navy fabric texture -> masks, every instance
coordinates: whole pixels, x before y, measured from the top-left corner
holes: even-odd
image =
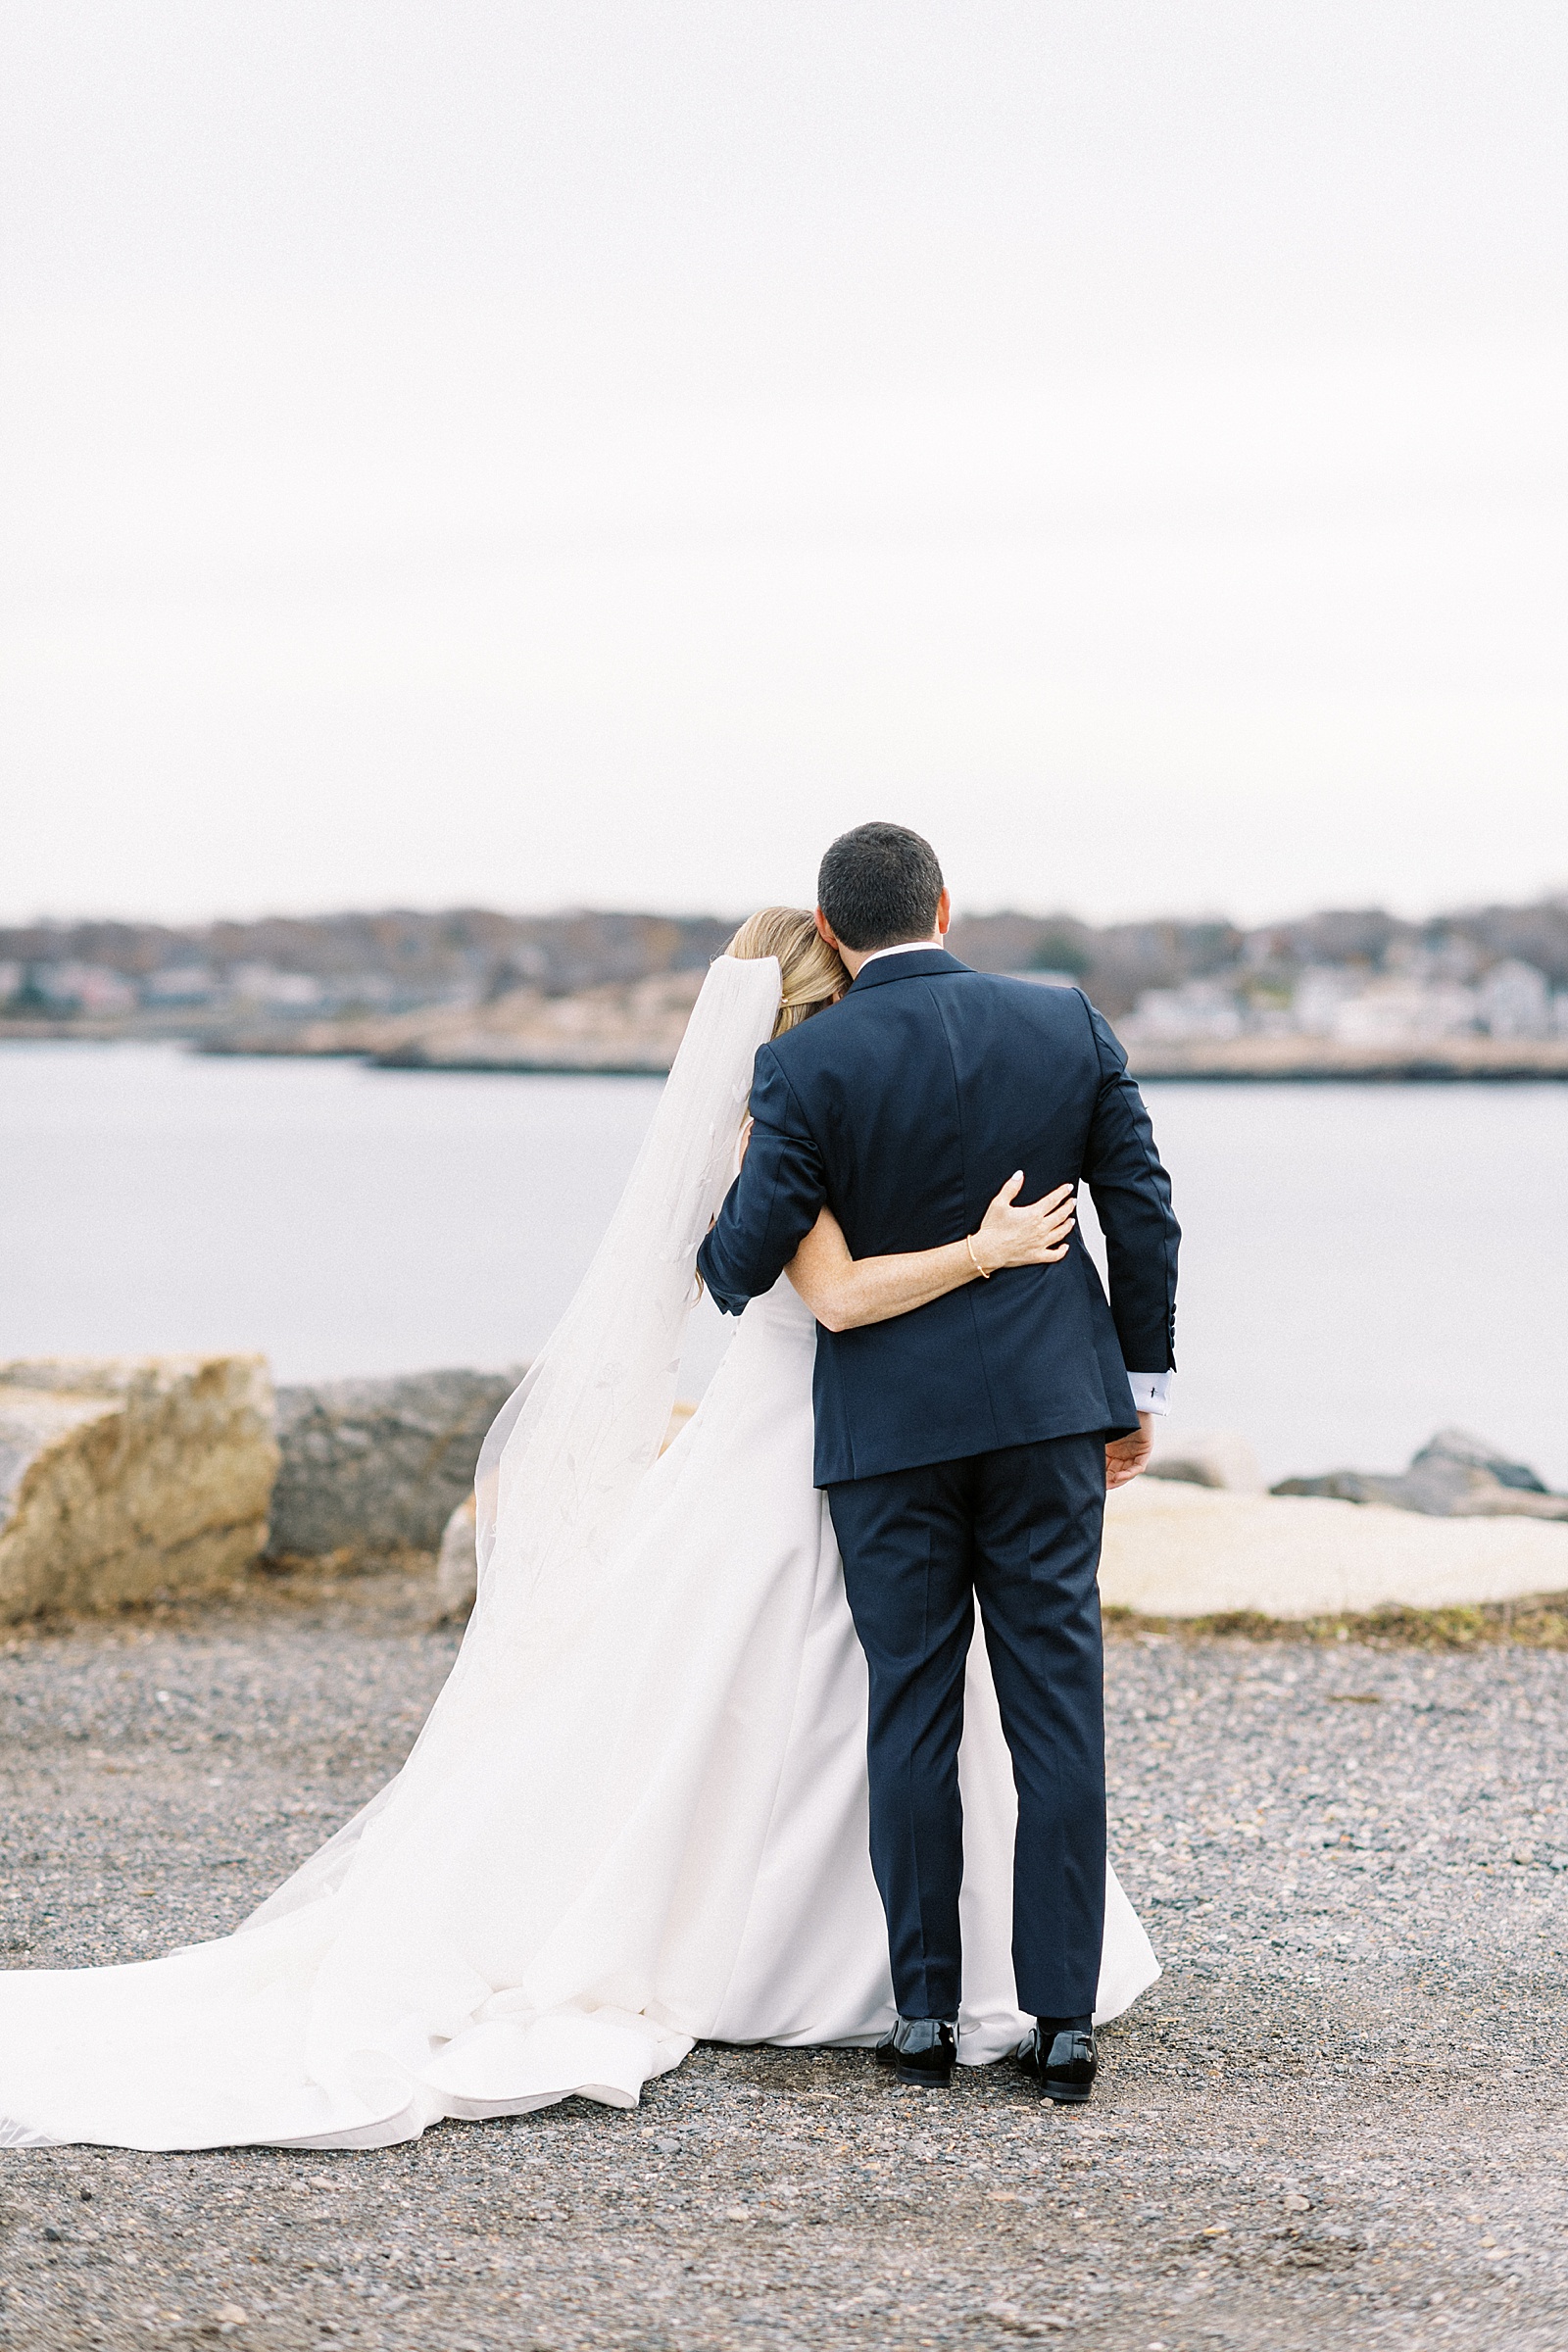
[[[759,1050],[750,1103],[755,1122],[745,1163],[697,1260],[711,1296],[730,1314],[772,1287],[826,1202],[835,1211],[856,1258],[933,1248],[973,1233],[1000,1185],[1022,1167],[1026,1201],[1065,1182],[1086,1183],[1106,1238],[1110,1302],[1079,1234],[1056,1265],[1004,1269],[906,1315],[854,1331],[818,1334],[814,1378],[816,1484],[823,1487],[1084,1432],[1126,1433],[1138,1425],[1125,1371],[1156,1372],[1173,1366],[1177,1226],[1147,1112],[1114,1035],[1081,991],[977,973],[936,946],[868,963],[842,1001]]]
[[[852,1613],[867,1660],[871,1863],[888,1921],[893,1983],[901,2016],[956,2017],[962,1988],[958,1900],[962,1864],[962,1825],[957,1771],[966,1662],[976,1594],[1018,1795],[1013,1899],[1013,1957],[1019,2008],[1038,2017],[1092,2011],[1100,1971],[1105,1889],[1105,1804],[1101,1627],[1097,1584],[1104,1492],[1102,1441],[1082,1434],[831,1487],[827,1492]]]

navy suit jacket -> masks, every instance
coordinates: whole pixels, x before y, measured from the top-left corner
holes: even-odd
[[[1029,1200],[1064,1182],[1087,1182],[1106,1241],[1110,1300],[1077,1230],[1057,1264],[1003,1269],[900,1317],[837,1334],[818,1328],[814,1380],[815,1483],[824,1486],[1088,1430],[1123,1435],[1138,1425],[1126,1373],[1172,1367],[1178,1229],[1146,1109],[1113,1033],[1080,991],[977,973],[936,946],[868,962],[842,1001],[759,1050],[750,1103],[755,1122],[745,1162],[697,1261],[713,1298],[729,1314],[771,1288],[827,1202],[857,1258],[934,1248],[974,1232],[998,1188],[1021,1166]]]

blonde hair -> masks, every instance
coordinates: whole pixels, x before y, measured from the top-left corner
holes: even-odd
[[[737,958],[777,957],[784,985],[781,1003],[772,1035],[778,1037],[841,996],[849,986],[850,976],[837,952],[819,936],[812,913],[793,907],[773,906],[760,910],[745,921],[729,943],[726,954]]]

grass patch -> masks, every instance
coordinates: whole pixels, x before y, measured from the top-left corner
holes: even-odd
[[[1506,1644],[1544,1649],[1568,1649],[1568,1594],[1551,1594],[1491,1604],[1425,1610],[1395,1605],[1369,1614],[1348,1614],[1286,1621],[1257,1612],[1243,1611],[1192,1618],[1159,1618],[1109,1605],[1102,1612],[1106,1634],[1113,1638],[1159,1637],[1186,1640],[1223,1638],[1261,1641],[1353,1642],[1375,1647],[1457,1651]]]

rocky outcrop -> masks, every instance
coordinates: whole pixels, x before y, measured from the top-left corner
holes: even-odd
[[[414,1011],[235,1028],[209,1042],[209,1050],[252,1054],[363,1054],[382,1067],[506,1073],[663,1075],[673,1062],[704,975],[701,969],[659,974],[630,984],[609,984],[558,996],[536,986],[513,988],[480,1004],[423,1006]]]
[[[1501,1517],[1421,1518],[1410,1512],[1321,1497],[1241,1495],[1144,1477],[1108,1495],[1100,1585],[1104,1603],[1157,1617],[1191,1618],[1245,1612],[1291,1620],[1401,1608],[1432,1610],[1476,1606],[1568,1592],[1568,1527]]]
[[[562,998],[532,987],[512,991],[484,1006],[411,1017],[397,1038],[374,1050],[372,1056],[383,1067],[490,1071],[628,1074],[662,1074],[670,1069],[704,976],[701,970],[657,975],[628,986],[602,986]]]
[[[120,1359],[52,1359],[0,1363],[0,1620],[14,1622],[41,1612],[94,1612],[160,1597],[183,1597],[227,1589],[263,1549],[277,1450],[271,1428],[271,1389],[262,1357],[181,1355]]]
[[[1438,1517],[1521,1517],[1568,1521],[1568,1494],[1553,1494],[1533,1469],[1506,1456],[1484,1440],[1453,1428],[1438,1433],[1399,1475],[1342,1470],[1316,1477],[1287,1479],[1270,1490],[1275,1495],[1324,1497],[1363,1504],[1383,1505]]]
[[[474,1603],[477,1582],[476,1536],[476,1501],[472,1490],[452,1513],[442,1537],[437,1565],[438,1623],[466,1617]]]
[[[275,1557],[350,1554],[364,1558],[410,1549],[436,1552],[454,1509],[470,1494],[479,1448],[496,1414],[521,1377],[520,1367],[492,1373],[449,1369],[381,1379],[358,1379],[281,1388],[277,1391],[276,1425],[281,1458],[272,1504],[270,1553]]]

